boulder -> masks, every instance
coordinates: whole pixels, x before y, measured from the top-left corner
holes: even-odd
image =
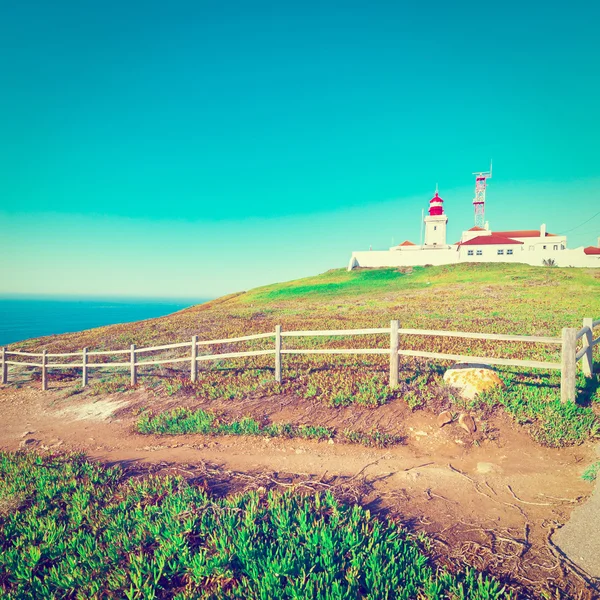
[[[477,395],[485,391],[498,387],[504,387],[504,383],[493,369],[487,365],[473,364],[457,364],[445,372],[443,380],[449,385],[458,389],[461,397],[471,400]]]

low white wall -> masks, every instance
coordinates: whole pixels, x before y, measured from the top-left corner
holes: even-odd
[[[356,267],[387,267],[406,266],[441,265],[454,263],[459,261],[459,253],[455,247],[448,248],[425,249],[418,251],[371,251],[353,252],[350,262],[349,269]]]
[[[482,247],[483,253],[480,257],[476,255],[477,246],[461,246],[459,250],[455,245],[448,248],[426,249],[415,251],[367,251],[353,252],[348,266],[348,270],[358,267],[365,267],[370,268],[433,265],[437,266],[462,262],[524,263],[534,266],[542,266],[545,259],[553,259],[557,267],[579,267],[600,268],[600,255],[586,255],[583,251],[583,247],[556,251],[537,249],[531,251],[515,245],[504,247],[504,255],[497,255],[498,247],[490,246]],[[507,248],[513,248],[514,255],[506,255]],[[473,257],[466,254],[470,249],[475,251]]]

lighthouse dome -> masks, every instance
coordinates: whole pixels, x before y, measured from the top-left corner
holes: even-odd
[[[430,204],[429,215],[433,216],[444,215],[443,206],[443,199],[439,195],[436,190],[435,196],[430,200]]]

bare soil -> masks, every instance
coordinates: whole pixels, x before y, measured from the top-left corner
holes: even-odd
[[[550,534],[568,520],[573,508],[586,500],[593,488],[580,477],[582,470],[597,459],[592,444],[562,449],[544,448],[534,443],[526,431],[501,414],[489,414],[484,423],[477,420],[477,432],[471,436],[455,422],[440,428],[432,412],[411,410],[400,400],[375,409],[359,407],[331,408],[318,403],[287,396],[230,401],[200,402],[194,398],[158,397],[143,389],[104,396],[85,394],[67,395],[67,387],[57,382],[49,392],[42,392],[34,381],[17,388],[0,388],[0,447],[7,450],[80,451],[97,460],[112,464],[118,463],[134,474],[150,471],[176,472],[191,479],[214,481],[224,494],[253,486],[286,487],[293,484],[306,490],[334,487],[342,482],[355,484],[355,499],[375,512],[401,519],[409,528],[432,535],[435,558],[450,566],[468,564],[525,588],[518,597],[598,598],[597,583],[572,567],[552,543]],[[137,434],[134,426],[141,408],[156,411],[182,405],[213,410],[234,418],[246,415],[275,422],[306,423],[365,431],[373,427],[405,436],[405,444],[384,450],[343,443],[257,437],[159,436]]]

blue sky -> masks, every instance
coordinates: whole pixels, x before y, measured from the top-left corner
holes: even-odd
[[[575,2],[558,7],[545,3],[430,3],[424,6],[395,2],[94,2],[65,0],[55,3],[25,1],[4,7],[0,31],[6,50],[0,56],[3,83],[0,106],[0,293],[206,297],[315,273],[347,264],[351,250],[384,248],[408,238],[418,242],[420,216],[438,182],[448,215],[451,241],[472,224],[473,171],[486,168],[494,159],[494,177],[489,184],[487,216],[494,229],[536,228],[544,221],[553,233],[569,232],[570,247],[595,243],[600,232],[600,216],[581,226],[600,209],[600,162],[598,158],[600,84],[595,24],[600,15],[597,2]]]

